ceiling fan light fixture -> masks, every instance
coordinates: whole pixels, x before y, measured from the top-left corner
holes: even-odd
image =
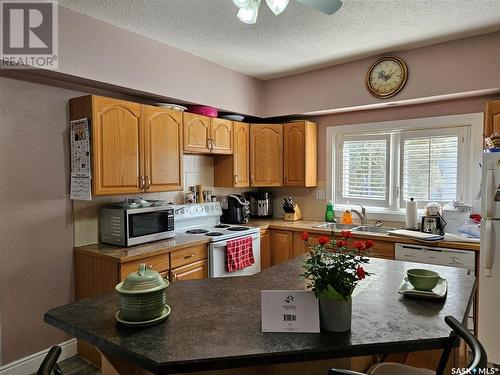
[[[243,22],[249,24],[255,24],[258,16],[258,12],[261,0],[250,0],[250,3],[245,7],[240,8],[237,15],[238,19]]]
[[[267,5],[276,16],[282,13],[286,8],[288,6],[289,0],[266,0]]]
[[[233,3],[239,8],[245,8],[249,6],[252,1],[253,0],[233,0]]]

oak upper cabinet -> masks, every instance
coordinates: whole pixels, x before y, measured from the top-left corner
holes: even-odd
[[[491,101],[486,103],[486,107],[484,123],[484,133],[487,137],[497,132],[500,132],[500,99],[495,101]]]
[[[183,135],[182,128],[182,112],[179,111],[144,105],[143,108],[143,130],[145,154],[145,187],[148,192],[155,192],[173,190],[181,190],[182,186],[182,139]]]
[[[245,123],[235,122],[233,124],[233,154],[231,155],[218,156],[214,158],[214,186],[219,187],[246,187],[250,186],[249,173],[249,125]]]
[[[70,120],[88,118],[91,126],[93,195],[130,194],[142,192],[141,178],[144,169],[143,160],[144,150],[140,141],[140,120],[141,108],[140,104],[114,99],[96,96],[87,96],[70,99]]]
[[[182,118],[179,112],[153,107],[116,99],[97,96],[86,96],[70,99],[70,120],[88,118],[91,126],[92,160],[92,195],[132,194],[151,191],[181,190],[181,162]]]
[[[187,112],[184,112],[184,152],[190,153],[213,154],[233,154],[233,123],[229,120],[216,118],[212,118]]]
[[[283,186],[313,187],[317,186],[317,124],[307,121],[290,122],[283,125]]]
[[[283,126],[280,124],[252,124],[250,127],[250,185],[256,187],[270,187],[282,185],[283,155]]]
[[[294,253],[294,249],[293,232],[286,230],[276,230],[274,229],[270,231],[269,243],[269,247],[271,254],[272,264],[273,266],[280,263],[284,262],[293,258]]]
[[[233,154],[233,123],[231,120],[216,118],[212,118],[211,121],[210,139],[211,153],[222,154]]]
[[[210,153],[210,118],[205,116],[195,114],[187,112],[183,112],[184,140],[184,151],[196,153]]]

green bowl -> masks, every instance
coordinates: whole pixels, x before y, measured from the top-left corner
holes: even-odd
[[[415,289],[423,291],[429,291],[433,289],[437,284],[439,280],[439,274],[433,271],[424,269],[411,269],[407,270],[407,274],[408,280],[412,285]]]

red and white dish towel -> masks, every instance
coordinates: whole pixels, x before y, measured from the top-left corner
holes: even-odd
[[[226,267],[228,272],[232,272],[237,271],[250,266],[255,263],[252,247],[252,240],[251,236],[246,237],[227,241],[226,254]]]

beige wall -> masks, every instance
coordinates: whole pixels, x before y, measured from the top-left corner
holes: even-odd
[[[370,105],[386,105],[387,102],[412,100],[459,94],[464,95],[477,90],[500,90],[500,32],[394,53],[407,61],[409,72],[407,84],[397,96],[389,99],[379,99],[371,95],[365,87],[365,78],[368,68],[377,56],[366,59],[264,82],[263,95],[263,117],[279,116],[327,110],[351,108]]]
[[[2,363],[7,363],[68,339],[63,333],[43,322],[43,313],[49,309],[73,301],[73,280],[72,261],[73,229],[71,206],[67,193],[69,176],[67,121],[67,100],[82,93],[3,78],[0,78],[0,146],[2,153],[0,160],[0,257],[1,335]]]

